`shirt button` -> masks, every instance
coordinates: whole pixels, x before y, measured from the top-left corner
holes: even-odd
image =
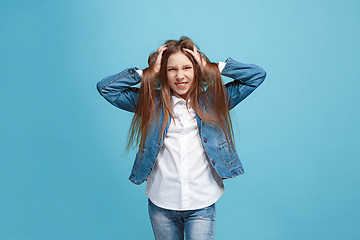
[[[212,160],[212,163],[215,164],[217,162],[214,160]]]
[[[207,143],[207,138],[204,138],[204,142]]]

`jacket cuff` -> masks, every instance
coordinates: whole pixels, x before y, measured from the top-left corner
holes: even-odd
[[[141,79],[142,76],[142,73],[143,71],[135,67],[136,72],[137,72]]]
[[[220,72],[220,74],[225,67],[226,63],[226,62],[219,61],[218,63],[218,67]]]

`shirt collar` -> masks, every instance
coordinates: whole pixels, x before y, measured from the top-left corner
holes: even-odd
[[[172,95],[173,106],[180,102],[184,103],[185,105],[185,100],[183,98],[175,96],[176,95]]]

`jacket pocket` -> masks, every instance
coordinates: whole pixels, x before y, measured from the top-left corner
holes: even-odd
[[[230,167],[236,164],[238,164],[238,157],[235,151],[232,146],[231,144],[230,146],[230,150],[227,142],[223,142],[225,143],[222,143],[217,146],[219,154],[223,161],[225,165],[225,166]]]

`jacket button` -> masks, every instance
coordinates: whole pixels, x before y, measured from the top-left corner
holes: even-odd
[[[217,162],[214,160],[212,160],[212,163],[215,164]]]
[[[207,143],[207,138],[204,138],[204,142]]]

